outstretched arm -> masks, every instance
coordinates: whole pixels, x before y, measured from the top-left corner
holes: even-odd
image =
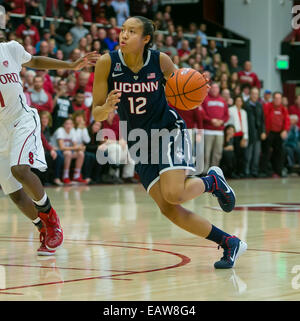
[[[87,66],[91,66],[96,64],[96,60],[101,56],[94,51],[85,55],[85,56],[80,58],[74,62],[63,61],[56,59],[47,57],[39,56],[32,56],[32,59],[28,62],[22,65],[23,66],[35,69],[42,69],[55,70],[60,69],[79,70]]]

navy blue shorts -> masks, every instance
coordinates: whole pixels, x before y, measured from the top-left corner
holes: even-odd
[[[165,171],[182,169],[195,171],[192,161],[191,141],[188,132],[183,124],[183,125],[177,128],[177,130],[174,135],[168,136],[169,135],[162,136],[157,146],[149,151],[148,163],[136,163],[135,168],[145,189],[149,192],[151,188],[160,178],[160,174],[164,173]]]

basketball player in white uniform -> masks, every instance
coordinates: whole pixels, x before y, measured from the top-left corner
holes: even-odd
[[[47,168],[44,152],[41,140],[40,125],[40,120],[36,109],[32,108],[27,105],[21,81],[19,74],[23,66],[35,69],[65,69],[78,70],[88,65],[94,65],[99,56],[94,52],[88,54],[72,63],[46,57],[31,56],[17,41],[4,42],[2,37],[0,41],[0,184],[4,193],[10,197],[17,206],[37,227],[40,233],[41,246],[38,250],[38,255],[53,255],[63,241],[63,233],[58,216],[52,207],[49,200],[39,179],[30,169],[35,168],[45,172]]]

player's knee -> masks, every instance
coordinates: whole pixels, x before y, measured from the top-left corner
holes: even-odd
[[[30,167],[25,165],[18,165],[11,167],[11,171],[13,176],[19,181],[24,181],[26,178],[28,174],[28,171],[30,171]]]
[[[182,194],[180,190],[169,190],[163,193],[164,200],[165,199],[168,203],[176,205],[183,203],[183,199]]]

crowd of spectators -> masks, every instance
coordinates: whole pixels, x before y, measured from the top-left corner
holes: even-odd
[[[96,51],[101,54],[118,49],[118,37],[122,23],[129,15],[140,14],[151,17],[159,30],[155,35],[153,48],[161,51],[169,55],[177,67],[191,67],[206,75],[211,81],[211,89],[206,99],[197,111],[179,112],[191,129],[204,128],[205,163],[204,174],[211,165],[220,165],[228,177],[254,177],[275,175],[284,176],[284,169],[291,171],[300,164],[299,132],[300,124],[300,95],[292,107],[280,92],[273,93],[268,90],[261,92],[261,83],[250,62],[246,61],[241,64],[237,55],[232,55],[228,61],[224,61],[222,55],[222,33],[211,34],[216,40],[208,40],[206,23],[190,23],[187,31],[173,22],[171,6],[167,6],[161,11],[157,11],[157,1],[146,0],[142,1],[111,0],[103,1],[86,0],[78,1],[43,0],[11,1],[1,1],[7,7],[7,38],[21,43],[30,54],[74,61],[87,52]],[[128,155],[126,144],[119,135],[118,128],[119,119],[117,114],[113,114],[104,122],[94,122],[91,113],[94,73],[92,67],[87,67],[80,71],[68,71],[62,70],[44,71],[22,68],[21,75],[28,104],[39,111],[42,125],[42,137],[49,169],[44,175],[40,173],[43,183],[65,184],[101,182],[108,183],[136,182],[134,175],[134,163]],[[97,149],[108,152],[115,165],[111,166],[99,165],[96,159]],[[97,132],[102,128],[111,128],[115,133],[115,139],[97,140]],[[41,30],[38,21],[31,19],[28,15],[37,15],[56,18],[53,22],[45,21],[45,25]],[[9,13],[24,14],[23,18],[10,18]],[[121,158],[127,160],[127,164],[121,166]],[[65,22],[71,19],[72,25]]]

